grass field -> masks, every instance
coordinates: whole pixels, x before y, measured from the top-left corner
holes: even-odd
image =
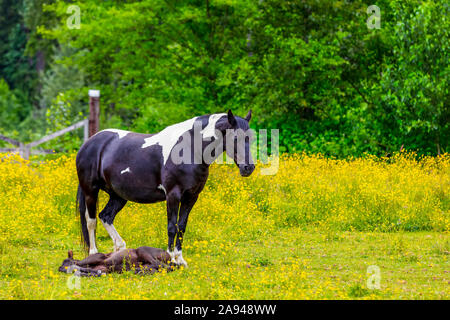
[[[76,178],[73,154],[39,164],[30,164],[15,156],[4,156],[0,164],[0,299],[448,299],[450,295],[450,268],[448,260],[450,252],[450,154],[437,158],[427,157],[416,160],[413,153],[401,153],[389,159],[370,157],[346,160],[327,160],[320,156],[295,155],[281,157],[278,174],[271,176],[262,176],[257,171],[249,178],[241,178],[234,166],[214,165],[207,185],[190,216],[182,252],[190,268],[143,277],[130,272],[95,278],[81,278],[78,287],[73,287],[75,279],[56,270],[72,248],[77,259],[84,256],[79,240],[79,221],[75,209]],[[141,205],[129,203],[117,216],[115,226],[129,247],[150,246],[165,248],[167,240],[165,204]],[[112,242],[99,222],[97,235],[100,252],[112,251]],[[369,266],[379,267],[379,290],[367,285],[372,277]],[[107,199],[102,195],[100,208]]]

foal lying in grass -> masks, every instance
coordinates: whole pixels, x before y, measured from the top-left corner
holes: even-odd
[[[135,274],[152,274],[161,270],[172,271],[177,266],[171,262],[171,256],[165,251],[161,249],[143,246],[136,249],[124,249],[119,251],[106,254],[100,253],[93,254],[82,260],[73,259],[73,253],[70,249],[68,252],[68,258],[64,260],[62,264],[59,268],[59,272],[69,273],[76,272],[76,275],[85,276],[100,276],[103,274],[115,272],[120,273],[124,271],[135,270]]]

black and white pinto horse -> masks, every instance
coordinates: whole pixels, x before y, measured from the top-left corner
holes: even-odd
[[[99,189],[109,194],[109,200],[99,215],[100,220],[114,242],[115,251],[126,248],[126,244],[116,230],[113,224],[116,215],[128,201],[140,203],[154,203],[166,200],[167,206],[168,232],[168,251],[172,261],[178,265],[188,266],[182,256],[182,242],[189,214],[204,187],[208,177],[210,163],[224,152],[233,160],[239,168],[241,176],[249,176],[255,168],[250,151],[250,139],[237,139],[236,131],[249,131],[250,111],[245,118],[234,116],[230,110],[226,113],[200,116],[170,126],[155,134],[143,134],[114,129],[100,131],[83,144],[76,157],[76,164],[79,181],[77,200],[80,215],[82,235],[89,250],[89,255],[97,253],[95,232],[97,223],[96,214]],[[207,149],[211,150],[212,161],[205,161],[202,157],[199,162],[193,139],[189,142],[189,138],[196,136],[195,127],[199,128],[201,153]],[[176,151],[175,146],[183,140],[187,141],[191,147]],[[182,154],[184,161],[173,161]]]

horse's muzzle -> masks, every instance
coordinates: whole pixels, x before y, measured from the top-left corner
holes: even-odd
[[[255,168],[255,165],[253,164],[245,164],[243,165],[239,165],[240,175],[243,177],[247,177],[251,175]]]

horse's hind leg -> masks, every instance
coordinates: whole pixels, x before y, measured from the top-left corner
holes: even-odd
[[[114,243],[114,250],[118,251],[126,248],[126,244],[120,236],[116,230],[113,224],[114,219],[117,213],[124,207],[128,200],[121,198],[115,194],[111,193],[110,198],[107,204],[104,209],[100,212],[99,217],[103,225],[107,231]]]
[[[97,223],[96,214],[98,194],[98,190],[85,194],[86,210],[85,214],[87,227],[89,236],[89,255],[97,253],[98,251],[96,247],[96,225]]]

